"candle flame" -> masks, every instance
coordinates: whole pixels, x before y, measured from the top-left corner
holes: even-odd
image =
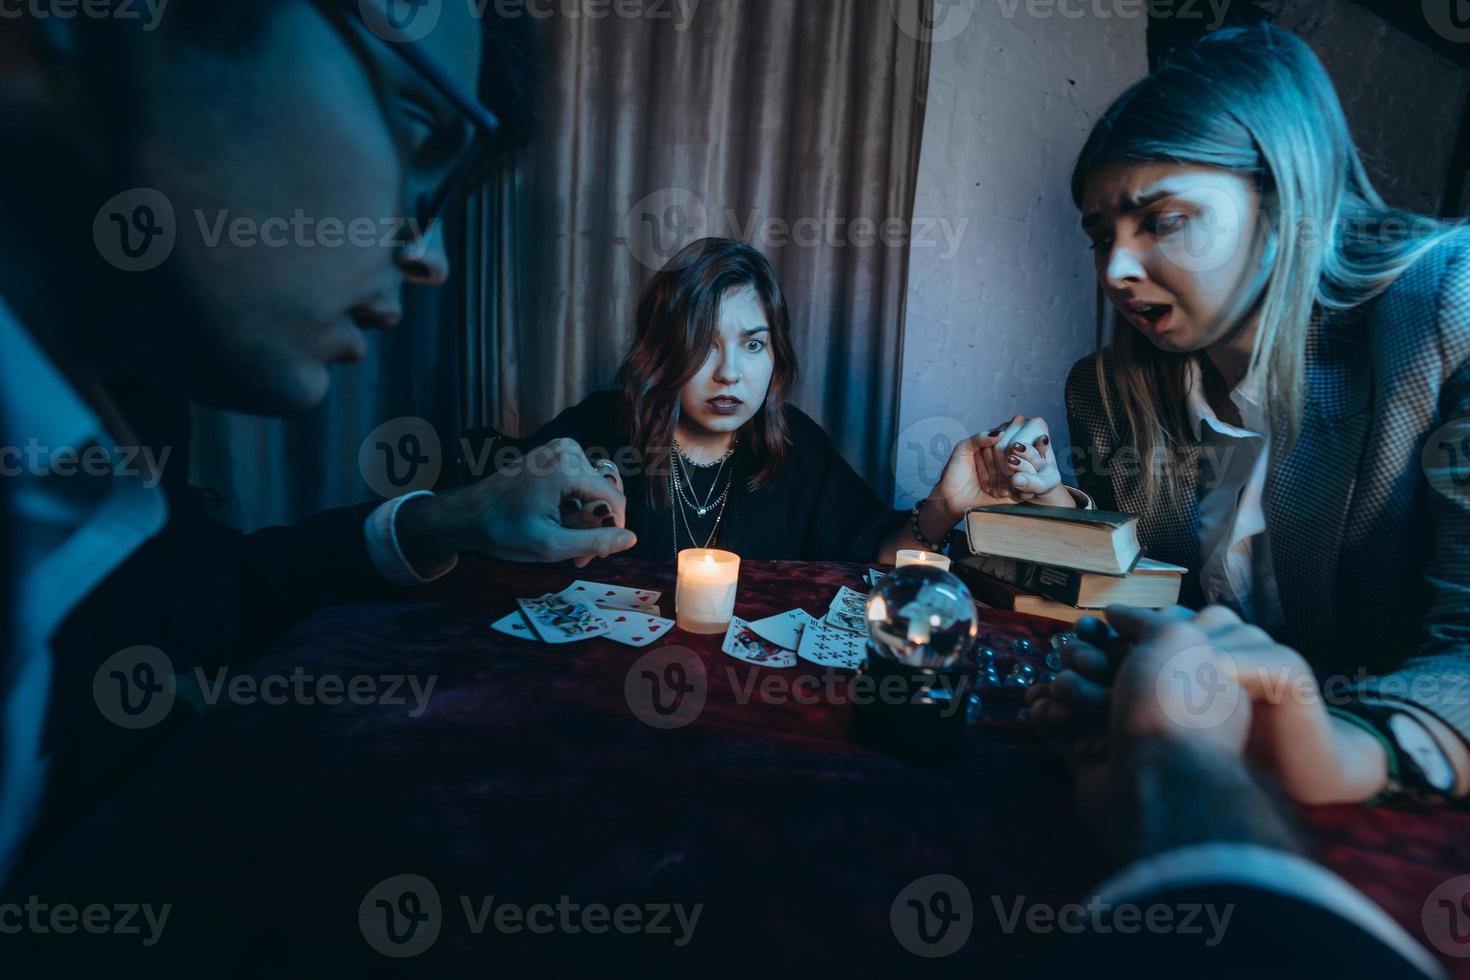
[[[704,562],[711,565],[714,563],[711,555],[707,553],[704,556]]]

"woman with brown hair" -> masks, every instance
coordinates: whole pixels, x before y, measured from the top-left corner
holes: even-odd
[[[933,493],[909,515],[888,509],[841,455],[820,425],[788,402],[799,376],[786,303],[769,262],[754,247],[714,237],[689,244],[650,281],[639,302],[636,339],[618,374],[618,390],[595,393],[536,433],[534,445],[565,437],[576,440],[627,496],[626,526],[639,537],[632,556],[673,558],[680,549],[718,546],[749,559],[892,561],[898,548],[935,548],[969,507],[1000,501],[982,490],[981,452],[994,447],[996,434],[969,439],[956,449]],[[1060,481],[1053,465],[1029,472],[1035,497],[1055,491]],[[617,519],[610,511],[595,517],[607,523]]]

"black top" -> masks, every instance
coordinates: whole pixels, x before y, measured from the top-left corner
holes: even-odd
[[[718,499],[733,466],[728,500],[711,545],[753,560],[812,560],[875,561],[882,542],[905,522],[905,513],[887,509],[868,485],[841,456],[823,428],[796,407],[785,408],[791,443],[784,465],[772,485],[753,494],[746,485],[755,461],[748,447],[741,444],[719,474],[716,468],[687,468],[693,486],[685,489],[695,500]],[[640,539],[628,556],[674,559],[676,548],[704,547],[720,509],[716,505],[702,518],[686,504],[681,514],[665,505],[651,506],[647,496],[648,479],[668,482],[671,463],[666,457],[645,474],[626,428],[620,424],[616,392],[598,392],[564,412],[534,435],[533,446],[563,437],[575,439],[592,458],[611,458],[620,465],[628,503],[627,525]]]

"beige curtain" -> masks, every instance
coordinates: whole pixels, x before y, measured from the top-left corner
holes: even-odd
[[[773,262],[791,306],[803,382],[794,401],[826,427],[849,460],[885,498],[893,490],[890,451],[896,427],[909,235],[930,53],[912,26],[929,7],[926,0],[671,0],[641,5],[643,17],[555,15],[547,24],[552,55],[537,143],[518,156],[473,216],[469,250],[479,272],[468,285],[470,331],[465,368],[467,422],[523,436],[596,388],[609,386],[631,339],[636,298],[647,278],[678,247],[707,233],[756,244]]]

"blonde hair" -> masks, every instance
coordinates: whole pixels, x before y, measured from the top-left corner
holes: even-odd
[[[1072,197],[1080,209],[1087,179],[1105,165],[1135,161],[1208,166],[1228,170],[1253,181],[1260,195],[1260,224],[1254,232],[1265,276],[1259,299],[1245,315],[1258,317],[1250,371],[1262,370],[1274,429],[1289,445],[1295,438],[1303,415],[1307,340],[1314,319],[1367,302],[1387,288],[1419,257],[1462,226],[1388,206],[1372,186],[1353,141],[1335,89],[1316,55],[1298,37],[1267,24],[1216,31],[1175,56],[1122,94],[1095,125],[1077,159],[1071,181]],[[1113,378],[1140,460],[1165,459],[1164,467],[1143,467],[1143,491],[1151,507],[1161,493],[1176,501],[1186,492],[1176,459],[1189,423],[1185,405],[1189,364],[1201,355],[1163,352],[1114,316],[1111,340]],[[1107,323],[1099,285],[1096,374],[1107,417],[1117,432],[1115,410],[1101,355]]]

